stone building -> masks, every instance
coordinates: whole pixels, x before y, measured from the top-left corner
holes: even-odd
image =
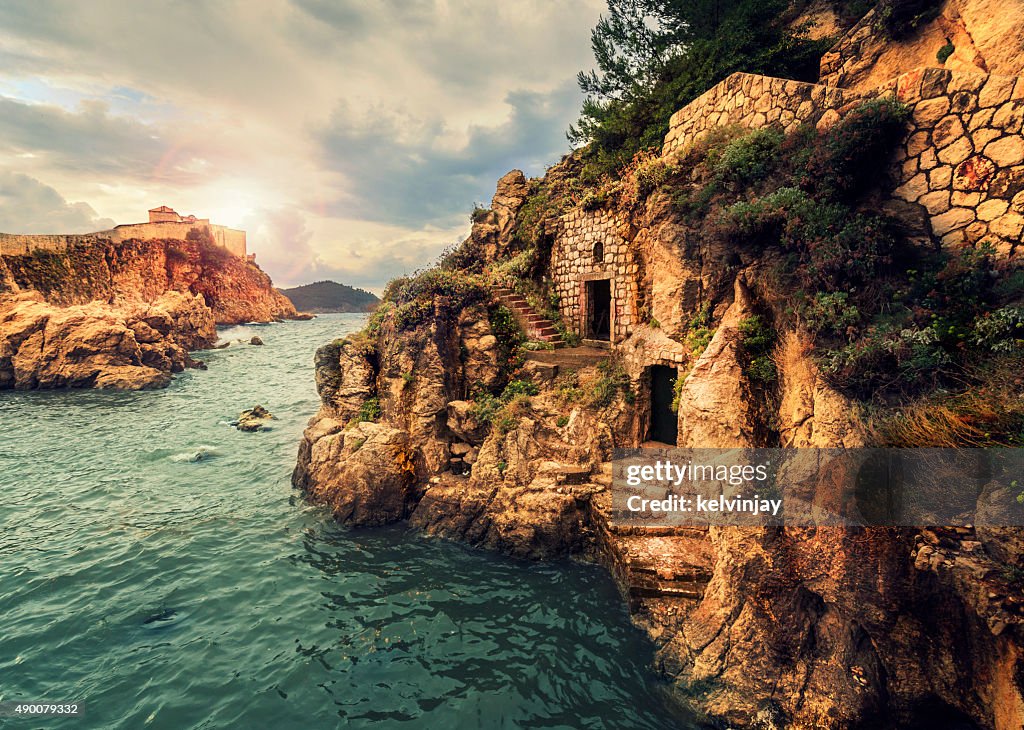
[[[129,240],[186,239],[191,232],[198,231],[207,233],[217,245],[224,248],[236,256],[250,261],[254,258],[247,254],[246,232],[211,223],[208,219],[197,218],[193,215],[182,216],[167,205],[148,210],[149,222],[119,225],[112,229],[86,234],[0,234],[0,255],[23,255],[36,250],[63,250],[72,244],[93,242],[102,239],[117,243]]]

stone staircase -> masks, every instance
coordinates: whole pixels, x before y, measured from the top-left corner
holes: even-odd
[[[510,309],[526,333],[529,339],[550,344],[556,349],[565,347],[565,343],[552,321],[537,314],[527,302],[523,296],[508,288],[496,288],[494,292],[501,302]]]

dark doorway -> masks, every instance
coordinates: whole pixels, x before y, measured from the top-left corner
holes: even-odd
[[[677,441],[677,414],[673,412],[672,407],[674,396],[674,388],[678,373],[677,368],[655,365],[650,368],[651,403],[650,416],[649,440],[674,445]]]
[[[610,340],[611,298],[611,283],[609,279],[589,281],[586,284],[588,307],[587,338],[597,340]]]

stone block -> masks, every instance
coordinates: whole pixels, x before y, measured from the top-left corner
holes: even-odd
[[[1010,167],[1024,163],[1024,137],[1014,135],[1001,138],[988,144],[985,148],[985,155],[993,161],[998,167]]]
[[[929,133],[926,131],[918,131],[908,137],[906,148],[908,156],[915,157],[919,155],[923,152],[930,146]]]
[[[950,194],[948,190],[938,190],[919,197],[917,202],[925,207],[930,215],[938,215],[947,211],[950,207]]]
[[[966,131],[963,126],[961,119],[955,115],[951,114],[944,117],[936,124],[932,133],[932,142],[936,148],[941,149],[964,137]]]
[[[1024,229],[1024,216],[1015,212],[1009,212],[990,222],[989,228],[992,233],[1001,237],[1011,239],[1018,239]]]
[[[991,221],[1003,215],[1008,209],[1010,205],[1006,200],[994,199],[989,199],[979,204],[976,210],[978,219],[982,221]]]
[[[919,102],[914,109],[913,119],[920,127],[932,127],[941,119],[948,114],[950,107],[950,102],[948,98],[944,97]]]
[[[965,208],[951,208],[950,210],[931,219],[932,230],[935,235],[942,237],[954,230],[962,228],[975,220],[975,214],[973,209]]]
[[[937,167],[930,171],[928,175],[929,183],[929,189],[934,190],[946,189],[950,187],[953,174],[953,167],[946,165]]]
[[[991,75],[987,80],[979,94],[978,101],[980,107],[985,108],[994,107],[1008,100],[1011,96],[1016,79],[1013,77]]]
[[[939,150],[938,155],[939,160],[946,164],[957,165],[969,157],[974,151],[972,143],[970,139],[966,137],[961,137],[944,148]]]
[[[951,199],[952,206],[967,207],[975,208],[980,202],[983,195],[979,192],[970,192],[958,190],[953,192]]]
[[[983,156],[972,156],[956,167],[953,177],[953,189],[960,191],[979,191],[985,188],[997,169],[991,160]]]

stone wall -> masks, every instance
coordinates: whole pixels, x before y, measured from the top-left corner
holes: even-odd
[[[1021,130],[1024,119],[1024,78],[923,69],[899,77],[880,91],[893,94],[912,108],[912,120],[906,140],[894,163],[895,197],[924,205],[930,217],[932,232],[945,245],[992,243],[1001,254],[1011,256],[1019,250],[1024,229],[1024,137]]]
[[[563,231],[558,237],[552,252],[552,275],[559,298],[562,317],[568,327],[581,336],[586,336],[587,309],[586,282],[606,279],[610,281],[612,300],[610,330],[612,343],[619,342],[629,335],[636,320],[636,299],[639,265],[627,241],[620,233],[623,224],[610,212],[603,210],[589,212],[578,208],[565,214],[562,218]],[[595,249],[599,245],[602,249],[599,258],[595,257]]]
[[[246,233],[242,231],[201,221],[197,223],[163,222],[120,225],[110,230],[87,234],[32,235],[26,234],[0,234],[0,255],[24,255],[35,250],[65,250],[69,245],[94,243],[100,240],[107,240],[117,243],[129,240],[184,239],[193,229],[207,229],[215,242],[240,258],[246,258]]]
[[[109,238],[102,232],[95,234],[67,235],[44,235],[10,234],[0,233],[0,255],[24,255],[36,250],[64,251],[70,244],[81,243],[94,243],[102,239]]]
[[[775,124],[788,132],[805,123],[826,125],[838,120],[841,112],[863,97],[860,93],[821,85],[743,73],[735,73],[677,112],[670,118],[670,127],[663,146],[662,155],[685,151],[713,128],[734,125],[754,129]]]
[[[902,75],[867,93],[746,74],[734,74],[672,116],[662,155],[682,153],[715,127],[731,124],[755,129],[774,123],[789,132],[802,123],[813,123],[821,128],[832,124],[857,103],[872,97],[893,96],[912,108],[905,144],[882,174],[883,184],[894,197],[920,204],[927,210],[932,234],[946,245],[990,243],[1004,256],[1016,255],[1024,228],[1024,139],[1021,128],[1024,117],[1024,78],[926,68]]]

